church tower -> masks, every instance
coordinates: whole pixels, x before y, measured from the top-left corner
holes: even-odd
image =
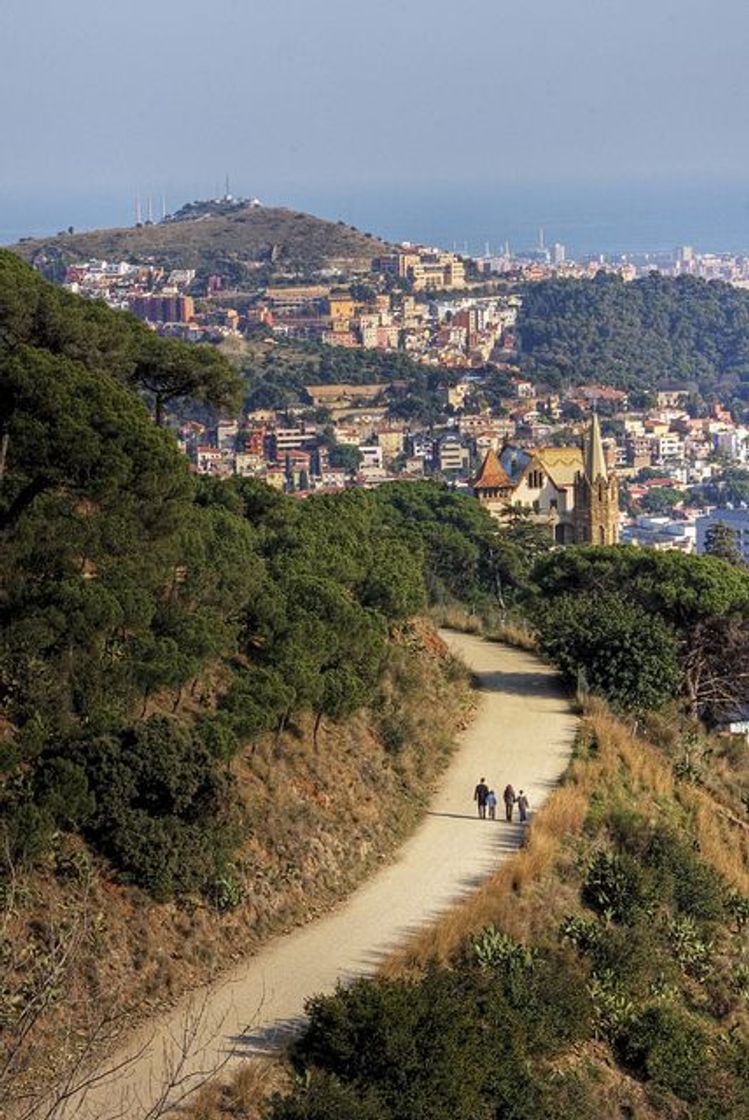
[[[477,475],[471,484],[474,495],[492,515],[499,517],[505,512],[511,500],[513,489],[513,484],[503,467],[495,450],[491,447],[487,452]]]
[[[574,510],[575,542],[602,545],[616,544],[619,540],[618,484],[615,474],[607,469],[598,416],[594,412],[590,427],[583,440],[583,471],[577,474],[574,484]]]

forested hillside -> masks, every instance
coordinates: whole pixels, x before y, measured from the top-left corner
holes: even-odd
[[[225,484],[193,481],[170,435],[153,426],[142,403],[112,372],[137,385],[147,357],[158,372],[172,355],[193,363],[193,350],[159,340],[132,321],[52,290],[13,261],[5,291],[2,383],[4,467],[1,497],[0,701],[4,723],[6,776],[1,811],[7,850],[13,863],[36,859],[59,826],[79,830],[131,878],[160,898],[209,885],[230,859],[242,828],[223,768],[241,743],[268,729],[281,730],[293,714],[305,710],[339,719],[368,703],[375,694],[390,627],[425,606],[427,574],[434,593],[490,587],[489,550],[496,535],[492,521],[473,503],[426,485],[412,489],[406,501],[420,503],[420,521],[403,522],[397,491],[354,493],[297,504],[248,480]],[[175,708],[209,668],[221,676],[218,705],[187,730],[155,707],[155,700],[168,689]]]
[[[603,383],[629,390],[652,390],[671,382],[690,382],[705,395],[717,391],[743,400],[749,392],[749,293],[720,282],[708,282],[688,277],[673,279],[654,275],[627,284],[615,276],[600,274],[593,280],[557,280],[525,285],[517,327],[521,338],[523,368],[529,375],[555,387],[588,382]]]
[[[375,350],[359,350],[295,340],[264,339],[225,342],[221,348],[236,364],[245,380],[248,408],[270,408],[281,409],[309,401],[304,386],[312,384],[374,384],[406,386],[409,399],[424,393],[439,375],[419,364],[403,352],[386,353]],[[398,391],[393,397],[405,397],[407,393]]]

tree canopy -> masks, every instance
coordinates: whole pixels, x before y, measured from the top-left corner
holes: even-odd
[[[656,274],[628,283],[615,276],[601,273],[593,280],[553,280],[525,285],[517,326],[522,344],[523,371],[543,382],[559,387],[588,382],[602,383],[633,391],[652,390],[675,382],[697,386],[704,396],[722,389],[743,399],[749,394],[749,294],[722,282],[709,282],[689,277],[669,278]]]

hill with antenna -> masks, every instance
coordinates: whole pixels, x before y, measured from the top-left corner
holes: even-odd
[[[266,207],[257,201],[226,196],[222,199],[191,202],[156,223],[147,221],[129,227],[83,232],[62,232],[48,238],[24,239],[9,248],[41,270],[50,279],[61,281],[68,265],[91,259],[117,260],[175,268],[195,269],[200,277],[218,273],[234,286],[250,289],[284,278],[299,279],[369,271],[373,258],[389,250],[386,242],[342,222],[332,222],[284,207]]]

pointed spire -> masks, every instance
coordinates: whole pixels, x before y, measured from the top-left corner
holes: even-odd
[[[595,411],[592,416],[590,428],[585,443],[585,473],[591,485],[600,477],[607,481],[608,475],[602,441],[598,415]]]
[[[501,489],[512,485],[511,480],[502,466],[497,453],[492,447],[488,449],[478,474],[473,482],[473,489]]]

